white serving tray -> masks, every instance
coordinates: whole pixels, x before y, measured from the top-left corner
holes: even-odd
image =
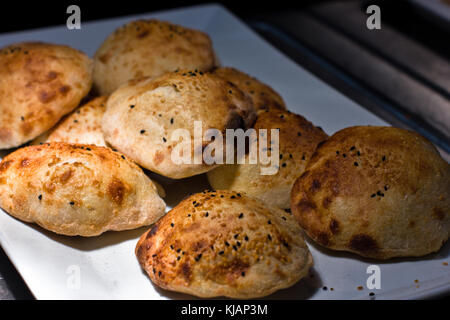
[[[69,31],[64,26],[0,35],[0,47],[18,41],[35,40],[66,44],[81,50],[92,56],[105,37],[116,28],[129,21],[141,18],[158,18],[205,31],[210,35],[223,65],[234,66],[251,74],[274,87],[284,98],[290,110],[302,114],[329,134],[348,126],[357,125],[386,125],[386,123],[344,96],[293,62],[265,41],[225,9],[217,5],[206,5],[168,11],[86,23],[82,23],[82,30]],[[36,226],[21,222],[0,211],[0,243],[37,299],[171,299],[176,298],[191,299],[188,295],[174,293],[156,288],[141,270],[134,254],[134,248],[138,238],[147,228],[124,232],[110,232],[94,238],[68,237],[55,235]],[[312,272],[314,276],[304,279],[291,288],[274,293],[268,299],[369,299],[369,292],[374,292],[377,299],[430,297],[450,291],[450,266],[444,266],[443,262],[449,262],[450,246],[448,245],[439,252],[421,259],[398,259],[386,262],[370,261],[351,254],[333,252],[319,247],[308,241],[315,263]],[[167,193],[166,203],[172,207],[189,192],[201,191],[209,187],[204,175],[178,181],[162,181]],[[366,268],[372,264],[378,265],[381,270],[381,289],[369,290],[366,286],[367,277]],[[72,280],[76,278],[79,270],[79,286]],[[325,285],[329,290],[322,290]]]

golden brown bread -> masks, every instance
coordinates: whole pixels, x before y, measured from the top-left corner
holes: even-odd
[[[361,126],[343,129],[332,136],[319,147],[309,162],[303,175],[296,181],[292,191],[291,204],[292,212],[309,236],[322,245],[332,249],[350,251],[366,257],[382,259],[405,256],[421,256],[438,250],[448,239],[450,232],[450,165],[442,159],[433,145],[420,135],[406,130],[390,127],[373,127]]]
[[[263,109],[277,108],[280,109],[285,110],[286,108],[285,104],[281,96],[269,86],[243,72],[231,67],[220,67],[213,70],[213,73],[233,83],[234,84],[251,97],[256,110]]]
[[[165,289],[186,293],[201,297],[214,297],[223,296],[235,298],[255,298],[265,296],[292,285],[307,274],[313,263],[312,257],[304,241],[300,227],[296,224],[292,216],[277,208],[268,206],[257,200],[240,193],[224,191],[198,193],[182,201],[148,231],[142,235],[136,247],[136,255],[141,265],[155,284]]]
[[[140,20],[131,22],[119,28],[108,37],[97,51],[94,58],[95,62],[94,75],[94,85],[97,91],[104,96],[110,94],[122,84],[129,80],[146,76],[150,77],[159,76],[166,72],[170,72],[178,69],[195,69],[207,71],[215,66],[215,56],[210,38],[204,32],[186,28],[168,22],[153,20]]]
[[[295,181],[303,172],[306,165],[318,144],[327,138],[326,133],[320,128],[316,127],[303,117],[287,111],[274,108],[270,110],[259,110],[258,118],[254,126],[255,130],[268,129],[269,141],[271,140],[270,129],[279,129],[279,168],[277,173],[273,175],[261,175],[261,168],[265,166],[259,162],[255,164],[249,164],[249,157],[253,150],[258,148],[257,144],[251,144],[250,153],[245,156],[245,164],[228,164],[217,168],[207,173],[208,180],[213,188],[218,190],[223,189],[245,192],[249,195],[281,208],[290,208],[290,192]]]
[[[0,164],[0,206],[11,215],[23,221],[35,223],[48,230],[65,235],[95,236],[109,230],[117,231],[137,228],[146,225],[152,224],[164,214],[165,204],[159,196],[153,183],[134,163],[108,148],[91,145],[79,145],[63,143],[53,143],[21,148],[5,157]]]
[[[61,117],[73,110],[90,90],[92,83],[92,61],[83,53],[66,46],[31,42],[29,43],[19,43],[0,49],[0,149],[16,147],[36,137],[49,129],[58,122]]]
[[[211,170],[218,165],[203,163],[179,164],[172,162],[172,152],[182,145],[189,144],[192,155],[194,151],[194,121],[202,121],[201,126],[204,134],[208,128],[218,129],[224,135],[226,129],[242,128],[246,129],[254,123],[256,116],[251,100],[234,85],[212,74],[194,71],[181,70],[176,72],[172,72],[156,78],[144,78],[131,81],[114,92],[107,101],[107,109],[103,117],[102,128],[106,142],[138,163],[145,168],[165,176],[177,179],[191,176]],[[187,129],[191,138],[181,141],[177,138],[172,141],[172,136],[177,129]],[[208,145],[209,141],[203,141],[202,149]]]
[[[63,142],[81,144],[93,144],[99,146],[106,146],[101,128],[101,123],[103,115],[106,109],[107,96],[101,96],[93,99],[79,107],[70,114],[66,116],[54,127],[45,133],[33,140],[32,144],[37,144],[49,142]]]

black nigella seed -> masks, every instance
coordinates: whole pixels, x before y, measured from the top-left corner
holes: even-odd
[[[202,255],[203,254],[199,254],[195,259],[197,261],[199,261],[201,259]]]
[[[234,237],[234,239],[237,239],[239,235],[240,234],[235,234]]]
[[[336,151],[336,155],[339,155],[340,152],[338,151]]]
[[[159,278],[162,274],[162,272],[160,270],[158,273]]]
[[[358,163],[356,162],[354,162],[354,166],[358,166]]]
[[[289,156],[292,160],[293,156],[292,153],[291,155],[290,153]]]
[[[267,237],[270,242],[272,239],[271,235],[269,233]]]
[[[135,106],[136,105],[130,105],[130,109],[133,109]]]
[[[280,118],[283,119],[284,117],[284,115],[280,115]]]
[[[305,155],[303,155],[302,158],[302,160],[305,160]]]
[[[222,251],[218,252],[219,255],[223,255],[224,253],[224,251]]]
[[[246,241],[250,240],[249,239],[248,236],[245,236],[244,239]]]
[[[239,197],[241,197],[241,194],[239,193],[235,194]]]
[[[350,148],[350,152],[351,151],[355,150],[355,146],[353,146]]]
[[[174,223],[171,223],[171,227],[174,227]]]
[[[157,256],[157,254],[153,254],[152,256],[153,258]]]
[[[24,117],[22,116],[21,115],[21,120],[24,121]]]
[[[386,156],[383,156],[382,159],[382,161],[385,161],[386,160]]]
[[[375,193],[371,195],[371,198],[373,198],[377,195]]]
[[[68,203],[71,205],[72,205],[76,204],[72,201]]]
[[[225,245],[228,246],[230,246],[230,244],[226,241],[225,240]]]
[[[346,154],[344,152],[343,157],[346,158]]]
[[[42,194],[37,197],[39,198],[37,199],[42,200]]]
[[[176,252],[179,253],[181,252],[181,249],[177,249]]]
[[[124,159],[125,159],[125,156],[122,155],[121,158]]]
[[[245,272],[243,272],[241,274],[243,278],[245,276]]]
[[[230,95],[232,92],[232,90],[227,91],[229,92]]]
[[[376,294],[372,292],[371,293],[370,291],[369,296],[374,296]]]
[[[286,217],[282,216],[282,218],[285,222],[287,220]]]
[[[270,225],[271,224],[271,220],[268,220],[268,224]]]
[[[282,156],[284,155],[280,154],[279,158],[280,160],[284,157]]]
[[[297,132],[297,136],[301,137],[299,136],[301,136],[301,132]]]
[[[171,244],[170,247],[173,251],[174,247],[173,244],[172,246]]]
[[[229,198],[233,199],[237,198],[233,195]]]
[[[91,151],[91,148],[87,147],[86,149],[87,151]]]
[[[360,156],[361,155],[360,151],[357,151],[357,155]]]
[[[328,289],[325,285],[322,289],[325,291],[328,290]]]
[[[388,187],[386,186],[384,186],[384,190],[387,191],[388,189]]]
[[[75,118],[74,123],[78,123],[78,119],[77,121]]]
[[[241,213],[240,212],[239,219],[242,219],[244,215],[245,214]]]
[[[241,245],[241,244],[238,240],[236,243],[239,248]]]
[[[166,142],[167,141],[165,137],[163,137],[163,142]]]
[[[174,119],[172,117],[170,120],[171,125],[172,124],[174,123]]]
[[[147,131],[143,129],[139,131],[141,132],[139,133],[143,134]]]
[[[236,252],[238,249],[236,245],[233,245],[233,248]]]
[[[205,214],[205,217],[208,217],[209,215],[209,213],[207,211]]]
[[[177,260],[180,260],[182,258],[179,256],[177,256]]]
[[[282,167],[286,167],[286,163],[284,163],[283,162]]]

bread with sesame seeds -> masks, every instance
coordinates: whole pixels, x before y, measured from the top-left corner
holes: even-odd
[[[217,167],[217,163],[207,164],[202,157],[196,164],[194,151],[201,156],[204,150],[212,142],[203,138],[199,145],[194,142],[195,134],[194,129],[196,120],[203,131],[198,134],[204,135],[208,129],[216,129],[224,136],[226,129],[248,128],[255,122],[256,114],[251,99],[247,96],[234,85],[213,74],[194,70],[182,70],[175,72],[171,72],[155,78],[145,78],[130,81],[114,92],[107,101],[107,109],[103,117],[102,128],[106,142],[147,169],[167,177],[176,179],[183,178],[203,173]],[[177,162],[172,159],[180,155],[183,159]],[[188,133],[189,137],[179,136],[180,133]]]
[[[216,59],[211,40],[208,35],[200,31],[183,27],[172,23],[152,19],[134,21],[122,26],[109,35],[97,51],[94,57],[95,64],[94,71],[94,86],[98,93],[104,95],[109,95],[122,84],[129,80],[146,76],[151,77],[159,76],[164,73],[173,71],[177,69],[196,69],[204,71],[208,71],[216,65]]]
[[[92,83],[92,74],[93,62],[83,53],[67,46],[33,42],[13,44],[0,49],[0,149],[6,149],[19,146],[35,138],[52,127],[66,114],[76,108],[82,99],[90,90]]]
[[[57,125],[45,133],[33,140],[31,144],[37,144],[51,142],[62,142],[82,144],[93,144],[99,146],[106,146],[101,128],[101,122],[106,106],[107,96],[100,96],[89,101],[85,104],[79,107],[71,113],[63,118]]]
[[[260,162],[251,164],[250,159],[252,152],[256,154],[261,147],[256,143],[250,143],[250,152],[244,155],[242,163],[228,164],[219,167],[207,173],[207,177],[210,184],[214,189],[224,189],[245,192],[249,195],[281,208],[290,208],[290,191],[295,181],[303,172],[310,157],[319,143],[327,138],[326,133],[320,128],[316,127],[302,116],[283,110],[273,108],[259,111],[257,120],[254,127],[258,132],[262,129],[268,129],[268,142],[272,140],[271,129],[280,129],[278,134],[279,138],[278,144],[268,144],[271,151],[277,153],[273,163],[267,165]],[[262,167],[274,167],[274,174],[263,174]],[[262,135],[259,139],[266,139]]]
[[[410,256],[422,256],[439,250],[448,239],[450,234],[450,167],[431,143],[417,133],[392,127],[359,126],[343,129],[332,136],[318,148],[309,162],[303,175],[295,182],[291,197],[291,208],[294,215],[309,236],[320,244],[331,249],[349,251],[365,257],[381,259]]]
[[[234,84],[251,97],[256,110],[275,108],[285,110],[286,108],[285,104],[281,96],[269,86],[263,83],[257,79],[243,72],[231,67],[218,67],[213,70],[213,73],[233,83]]]
[[[158,220],[165,212],[165,203],[158,195],[156,187],[136,164],[108,148],[91,145],[71,144],[54,142],[49,144],[30,146],[19,149],[5,157],[0,164],[0,207],[11,215],[23,221],[35,223],[46,229],[59,234],[71,236],[96,236],[108,230],[118,231],[132,229],[151,224]]]
[[[140,237],[135,250],[138,261],[154,283],[161,288],[207,298],[226,296],[232,298],[257,298],[266,296],[278,290],[292,286],[306,275],[313,264],[313,260],[302,235],[302,231],[293,218],[281,210],[267,205],[258,200],[239,193],[227,191],[197,193],[191,196],[181,202],[149,230]]]

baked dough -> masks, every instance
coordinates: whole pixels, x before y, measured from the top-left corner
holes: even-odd
[[[249,195],[260,199],[267,203],[286,209],[290,207],[290,192],[295,181],[303,172],[318,143],[324,140],[328,137],[321,128],[316,127],[302,116],[283,110],[274,108],[270,110],[260,110],[254,127],[257,131],[267,128],[269,136],[268,142],[271,140],[270,129],[279,129],[279,153],[278,172],[273,175],[263,175],[261,169],[266,166],[260,163],[250,164],[250,155],[253,151],[257,152],[258,147],[256,143],[250,146],[250,153],[244,156],[245,164],[228,164],[217,168],[207,173],[208,181],[213,188],[218,190],[223,189],[245,192]]]
[[[84,53],[66,46],[42,43],[33,43],[29,42],[14,44],[0,49],[0,150],[19,146],[33,139],[46,131],[56,124],[63,116],[77,107],[81,100],[90,90],[92,83],[92,71],[93,63]]]
[[[200,31],[186,28],[168,22],[153,20],[134,21],[123,26],[114,31],[104,42],[95,54],[94,85],[99,94],[109,95],[122,84],[129,80],[146,76],[152,77],[159,76],[166,72],[171,72],[177,69],[196,69],[204,71],[208,71],[216,65],[216,60],[211,40],[208,35]]]
[[[145,78],[130,81],[114,92],[107,101],[107,109],[103,117],[102,128],[106,142],[135,161],[143,167],[166,177],[178,179],[206,172],[214,168],[218,164],[194,163],[194,121],[200,121],[203,134],[210,128],[217,129],[225,136],[225,129],[248,128],[256,121],[256,114],[250,98],[232,84],[213,74],[192,70],[181,70],[176,72],[171,72],[156,78]],[[172,152],[179,152],[182,144],[187,144],[191,150],[191,163],[175,163],[172,159]],[[190,138],[180,140],[173,136],[177,129],[186,129],[190,134]],[[202,151],[210,142],[203,140]]]
[[[11,215],[23,221],[35,223],[46,229],[59,234],[74,236],[95,236],[109,230],[117,231],[131,229],[151,224],[158,220],[165,212],[165,203],[158,195],[154,184],[133,162],[108,148],[91,145],[82,145],[62,143],[52,143],[21,148],[5,157],[0,164],[0,206]]]
[[[292,212],[309,236],[320,244],[332,249],[350,251],[366,257],[385,259],[393,257],[420,256],[439,250],[448,239],[450,232],[450,165],[442,159],[433,145],[420,135],[406,130],[390,127],[376,127],[360,126],[343,129],[332,136],[319,147],[309,162],[305,172],[296,182],[292,191]]]
[[[226,191],[199,193],[189,197],[181,202],[141,237],[136,247],[136,255],[141,265],[155,284],[165,289],[186,293],[205,298],[224,296],[234,298],[256,298],[266,296],[278,290],[291,286],[305,276],[314,262],[300,230],[293,217],[281,210],[239,193]]]
[[[237,86],[243,91],[250,96],[253,102],[255,109],[265,109],[276,108],[284,110],[286,109],[285,103],[279,94],[269,86],[263,83],[257,79],[243,72],[231,67],[221,67],[214,69],[213,73],[231,82]]]
[[[107,97],[104,96],[93,99],[81,106],[65,117],[54,127],[34,140],[33,140],[32,144],[37,144],[49,142],[62,142],[82,144],[93,144],[99,146],[106,146],[101,128],[101,123],[103,115],[106,109],[106,103]]]

